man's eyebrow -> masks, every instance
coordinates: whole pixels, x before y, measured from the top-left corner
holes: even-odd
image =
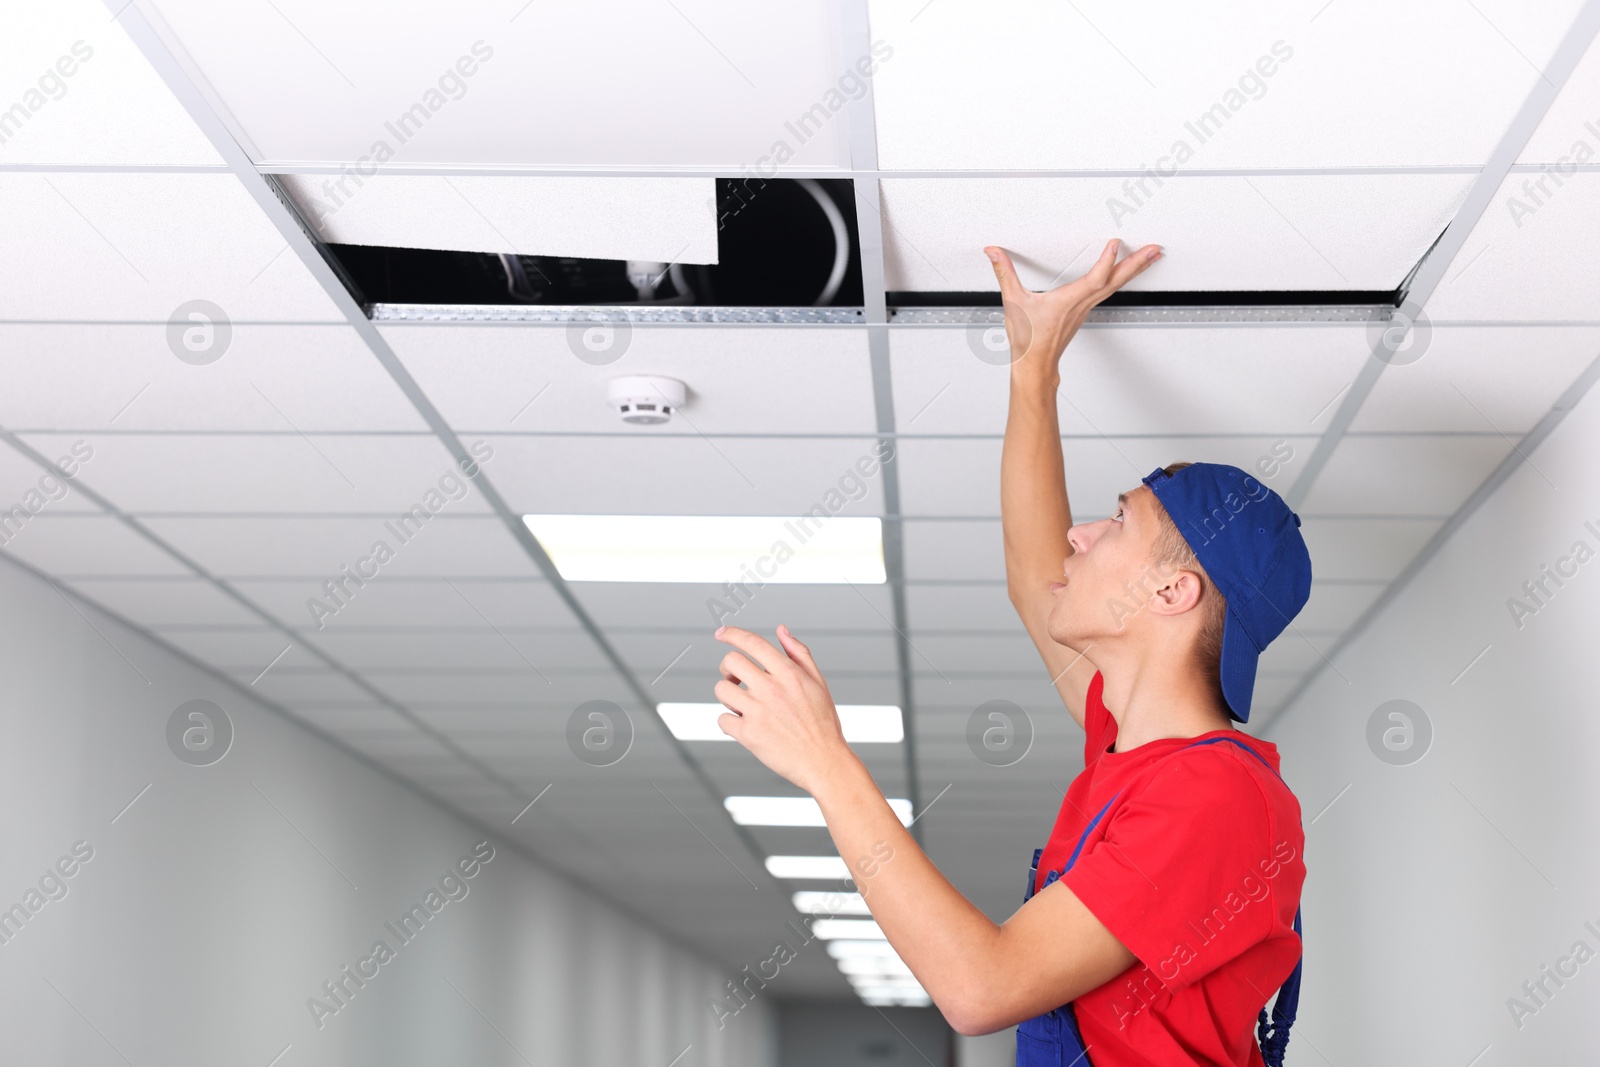
[[[1117,502],[1120,508],[1126,508],[1128,499],[1128,494],[1125,492],[1118,495]]]

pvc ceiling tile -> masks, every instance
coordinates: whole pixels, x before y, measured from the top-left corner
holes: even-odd
[[[321,595],[320,581],[308,583],[305,577],[264,580],[235,580],[230,584],[286,624],[301,629],[336,632],[361,629],[407,627],[458,628],[492,632],[493,628],[562,627],[573,625],[571,615],[548,584],[540,578],[526,575],[514,578],[453,575],[423,579],[386,575],[383,581],[369,582],[331,618],[308,610],[307,600]]]
[[[972,4],[927,4],[921,0],[871,0],[872,32],[894,50],[874,81],[880,164],[893,169],[1226,169],[1483,165],[1580,8],[1577,0],[1530,7],[1507,0],[1481,0],[1466,10],[1448,0],[1423,0],[1398,7],[1375,0],[1355,0],[1332,9],[1281,5],[1259,0],[1219,9],[1166,0],[1131,7],[1101,0],[1065,5],[1029,0],[998,8]],[[1404,101],[1404,121],[1396,118],[1396,101]]]
[[[209,627],[262,625],[261,619],[208,581],[198,577],[150,579],[76,579],[69,584],[82,595],[136,624],[155,629],[179,626]]]
[[[524,632],[426,632],[329,630],[305,636],[307,641],[354,670],[429,671],[437,669],[441,673],[463,670],[486,669],[539,672],[544,667],[603,669],[606,664],[592,638],[584,630],[532,634]]]
[[[32,517],[0,549],[54,577],[111,576],[188,576],[193,573],[115,517],[98,514],[43,513]]]
[[[1062,380],[1057,402],[1060,427],[1067,434],[1316,434],[1324,428],[1339,396],[1371,354],[1366,328],[1358,325],[1272,326],[1086,327],[1075,337],[1061,363]],[[985,324],[967,327],[907,326],[890,328],[897,433],[904,435],[1003,434],[1009,400],[1009,367],[986,361],[979,353],[992,358],[985,333],[999,328]]]
[[[1600,115],[1595,105],[1600,98],[1600,42],[1592,42],[1564,85],[1519,157],[1519,163],[1555,165],[1562,167],[1593,162],[1600,147]]]
[[[333,304],[238,180],[231,174],[136,173],[0,173],[0,210],[9,222],[0,233],[0,320],[126,321],[172,323],[173,351],[184,350],[191,359],[209,358],[223,347],[233,321],[334,321],[340,318]]]
[[[1313,573],[1317,578],[1341,580],[1386,580],[1394,578],[1416,555],[1444,523],[1439,519],[1375,519],[1312,515],[1303,517],[1302,532],[1311,558]]]
[[[801,515],[821,506],[827,514],[863,517],[883,514],[876,439],[829,438],[798,440],[753,437],[665,436],[630,434],[606,437],[485,435],[496,452],[489,474],[511,508],[523,514],[620,514]],[[862,478],[861,470],[873,470],[873,477]]]
[[[345,325],[306,326],[234,323],[227,347],[215,362],[199,366],[176,357],[164,323],[121,325],[75,324],[0,324],[0,367],[11,386],[0,397],[0,423],[16,430],[63,429],[281,431],[425,431],[427,426],[357,334]]]
[[[488,0],[470,0],[446,6],[411,0],[396,3],[362,0],[327,8],[295,0],[243,8],[195,0],[156,0],[157,7],[243,130],[257,162],[322,162],[492,165],[722,166],[841,165],[849,161],[844,105],[865,92],[854,57],[838,56],[834,8],[819,0],[753,9],[734,0],[693,0],[657,7],[616,0],[575,5],[536,5],[517,11]],[[638,102],[655,98],[670,85],[671,121]],[[574,42],[604,40],[605,48],[574,47]]]
[[[402,540],[379,518],[150,517],[143,521],[158,535],[213,573],[226,577],[299,576],[307,581],[301,599],[320,596],[323,582],[340,578],[346,566],[376,573],[369,586],[389,577],[531,577],[535,574],[532,562],[497,517],[439,517]],[[379,542],[388,547],[388,562],[380,562]],[[362,586],[347,599],[351,605],[361,600]]]
[[[221,158],[99,0],[51,0],[47,3],[21,3],[6,6],[6,33],[0,37],[0,68],[10,72],[6,118],[0,121],[0,143],[8,162],[18,164],[92,165],[220,165]]]
[[[1309,456],[1315,438],[1242,437],[1070,437],[1063,441],[1068,493],[1075,522],[1093,521],[1112,514],[1117,494],[1136,487],[1152,470],[1180,460],[1230,463],[1254,474],[1267,486],[1283,493],[1294,477],[1300,457]],[[996,439],[902,439],[898,447],[903,513],[909,516],[999,516],[999,477],[1002,442]]]
[[[1432,325],[1427,333],[1418,332],[1408,353],[1425,344],[1412,361],[1386,367],[1350,425],[1354,431],[1493,431],[1519,437],[1535,425],[1582,372],[1600,356],[1600,328],[1577,327]]]
[[[990,244],[1007,248],[1026,287],[1045,290],[1087,272],[1110,237],[1121,238],[1126,252],[1152,242],[1162,245],[1164,257],[1126,287],[1129,291],[1390,290],[1397,288],[1450,221],[1472,182],[1471,174],[1299,175],[1190,177],[1138,189],[1129,178],[892,178],[881,181],[887,286],[890,291],[998,291],[993,267],[981,249]]]
[[[997,520],[947,520],[933,521],[909,519],[904,523],[905,568],[907,579],[973,580],[1003,581],[1005,575],[1001,523]]]
[[[1582,171],[1572,174],[1511,171],[1468,238],[1423,312],[1433,320],[1544,322],[1578,320],[1592,323],[1599,319],[1592,281],[1600,272],[1600,171]]]
[[[1478,435],[1347,435],[1341,439],[1309,492],[1300,511],[1313,514],[1447,516],[1455,512],[1512,450],[1512,442],[1497,434]]]
[[[325,242],[341,244],[710,265],[717,262],[719,219],[713,178],[378,176],[351,181],[341,176],[287,174],[282,181]]]
[[[688,400],[675,419],[652,432],[686,436],[727,433],[781,434],[874,433],[876,428],[866,330],[834,327],[634,326],[616,333],[619,350],[612,362],[596,366],[579,357],[591,355],[581,342],[582,326],[390,324],[379,329],[448,421],[461,432],[619,432],[629,430],[606,400],[606,381],[623,375],[657,375],[676,378],[688,387]]]
[[[159,512],[335,513],[368,512],[397,519],[418,509],[428,518],[488,513],[488,504],[432,435],[346,435],[118,434],[89,432],[82,435],[22,434],[28,444],[47,455],[66,454],[81,441],[93,451],[80,467],[79,479],[130,513]]]
[[[81,473],[84,455],[86,443],[79,445],[79,439],[73,439],[61,453],[46,449],[45,455],[57,468],[48,471],[14,448],[0,446],[0,545],[24,523],[16,509],[28,514],[99,511],[98,507],[74,489],[71,480],[62,472]],[[73,454],[73,445],[79,446],[78,455]]]

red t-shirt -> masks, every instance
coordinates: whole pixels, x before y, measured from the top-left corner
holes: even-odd
[[[1034,888],[1040,890],[1049,871],[1062,869],[1092,817],[1116,797],[1087,839],[1071,871],[1059,878],[1139,961],[1123,974],[1072,1002],[1080,1031],[1094,1067],[1263,1066],[1255,1031],[1258,1014],[1293,970],[1302,947],[1293,926],[1305,875],[1299,803],[1277,776],[1279,758],[1275,745],[1227,728],[1192,737],[1158,739],[1124,752],[1112,751],[1118,728],[1102,701],[1103,678],[1097,672],[1087,689],[1085,769],[1070,785],[1039,865]],[[1265,758],[1272,770],[1230,741],[1179,751],[1195,741],[1221,736],[1237,738]]]

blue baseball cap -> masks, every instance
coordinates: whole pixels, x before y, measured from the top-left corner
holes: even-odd
[[[1309,554],[1300,530],[1301,520],[1278,494],[1242,470],[1229,464],[1194,463],[1169,475],[1160,467],[1141,481],[1150,487],[1227,603],[1219,673],[1223,694],[1231,716],[1241,722],[1248,721],[1260,652],[1290,624],[1309,599],[1312,576]]]

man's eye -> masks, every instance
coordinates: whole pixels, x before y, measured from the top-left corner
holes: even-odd
[[[1123,520],[1123,512],[1120,508],[1117,513],[1113,517],[1113,521],[1117,521],[1119,522]]]

